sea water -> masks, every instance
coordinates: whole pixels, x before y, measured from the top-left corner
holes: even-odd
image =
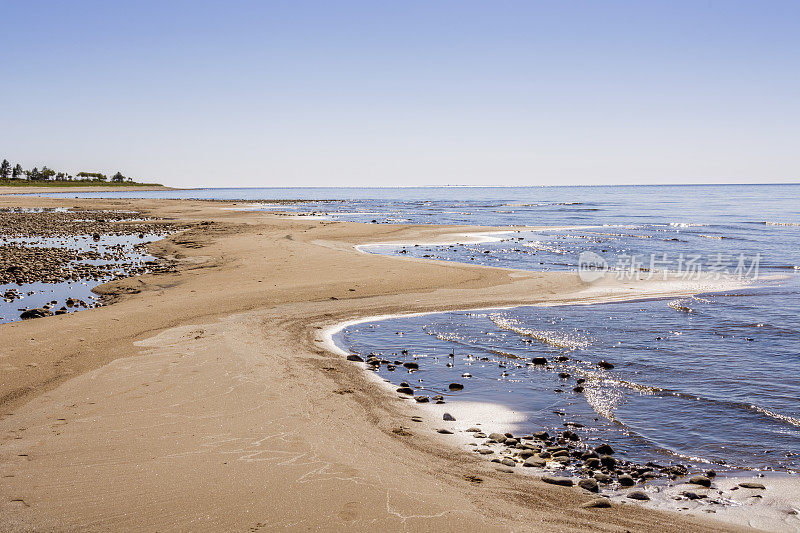
[[[700,273],[738,276],[751,285],[747,289],[682,298],[575,306],[538,307],[441,313],[369,322],[345,328],[334,340],[349,352],[418,362],[417,372],[379,370],[381,376],[395,383],[407,381],[422,394],[443,394],[446,400],[485,401],[504,405],[524,414],[528,430],[574,428],[585,440],[610,442],[628,460],[690,463],[726,471],[769,470],[796,473],[800,468],[800,284],[795,276],[800,266],[800,185],[733,185],[709,186],[348,189],[214,189],[179,191],[61,194],[65,196],[235,199],[252,200],[292,199],[305,200],[280,209],[356,222],[517,226],[488,243],[429,246],[366,246],[369,252],[531,270],[576,270],[585,252],[600,257],[613,276],[659,277],[665,270],[691,277]],[[548,365],[530,365],[532,357],[547,357]],[[464,391],[449,392],[451,382],[463,383]],[[598,369],[601,359],[614,364],[612,369]],[[275,209],[267,204],[248,209]],[[576,393],[577,379],[585,380]]]

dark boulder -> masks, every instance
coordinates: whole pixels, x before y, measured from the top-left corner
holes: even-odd
[[[708,477],[699,475],[698,476],[694,476],[688,480],[688,483],[702,486],[706,487],[710,487],[712,481]]]
[[[608,455],[602,455],[600,458],[601,465],[606,467],[610,469],[613,469],[616,465],[616,461],[612,456]]]
[[[582,479],[578,482],[578,486],[588,491],[593,492],[599,492],[599,487],[597,481],[593,479]]]
[[[34,308],[22,312],[19,317],[24,320],[44,317],[48,316],[52,316],[53,314],[50,310],[43,308]]]
[[[629,475],[625,474],[618,476],[618,481],[620,485],[620,486],[627,487],[632,486],[635,484],[634,479]]]
[[[605,455],[610,455],[614,453],[613,449],[609,444],[605,443],[596,447],[595,450],[598,454]]]

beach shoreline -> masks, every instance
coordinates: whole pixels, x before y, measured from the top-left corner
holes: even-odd
[[[800,491],[800,478],[788,473],[768,472],[749,475],[744,471],[718,472],[707,488],[688,481],[695,475],[702,475],[704,471],[691,469],[689,474],[675,480],[656,479],[649,483],[627,487],[605,485],[601,491],[604,497],[618,504],[632,504],[627,494],[635,490],[647,493],[649,501],[637,503],[650,508],[697,516],[706,516],[709,512],[719,519],[735,525],[742,525],[765,531],[794,531],[793,518],[799,511],[792,497]],[[411,396],[398,395],[419,411],[426,429],[431,432],[443,433],[448,444],[471,453],[477,452],[480,448],[493,450],[483,458],[501,471],[513,473],[501,466],[500,459],[514,456],[505,446],[490,440],[479,445],[469,428],[479,428],[483,434],[529,435],[533,432],[547,429],[507,405],[461,400],[449,398],[442,404],[432,402],[414,403]],[[325,348],[346,358],[351,352],[336,342],[335,337],[345,329],[367,323],[378,323],[392,319],[437,314],[441,312],[430,312],[372,316],[349,320],[323,328],[320,337]],[[527,476],[556,475],[573,479],[576,483],[580,478],[557,463],[548,462],[547,467],[523,468],[522,462],[517,459],[513,474]],[[370,380],[390,394],[396,394],[397,385],[372,370],[368,363],[354,360],[353,365],[362,368],[366,379]],[[567,305],[592,305],[618,301],[612,295],[590,296],[574,302],[544,303],[540,306]],[[478,313],[518,307],[519,306],[455,310]],[[643,295],[627,301],[640,301],[654,298]],[[722,292],[731,288],[723,285],[717,288]],[[425,389],[415,392],[426,394]]]
[[[116,186],[111,185],[107,186],[50,186],[20,185],[18,186],[0,186],[0,195],[25,195],[55,193],[91,193],[95,192],[136,191],[159,191],[176,190],[176,188],[160,185],[135,185],[128,186],[124,185]]]
[[[486,232],[486,228],[428,226],[374,225],[301,219],[268,213],[225,210],[226,204],[192,201],[60,199],[4,196],[0,207],[78,207],[94,209],[129,209],[196,226],[151,245],[152,253],[177,261],[177,273],[123,279],[99,289],[115,299],[113,305],[69,315],[1,325],[4,341],[0,460],[3,497],[0,522],[8,530],[47,528],[69,529],[334,528],[366,529],[457,528],[472,530],[647,530],[656,527],[669,531],[737,529],[735,525],[625,505],[604,509],[584,509],[592,495],[498,472],[483,461],[443,443],[442,438],[410,420],[420,411],[365,377],[363,371],[326,347],[320,333],[341,322],[367,316],[584,300],[586,286],[574,274],[528,272],[360,253],[354,247],[368,242],[419,242],[447,233]],[[604,296],[622,300],[642,293],[643,289],[607,286]],[[652,294],[675,295],[675,287],[661,288]]]

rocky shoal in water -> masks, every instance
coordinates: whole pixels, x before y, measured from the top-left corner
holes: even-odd
[[[161,237],[184,228],[184,226],[161,220],[141,218],[138,212],[70,210],[25,210],[8,209],[0,211],[0,285],[7,285],[0,295],[6,303],[36,292],[7,286],[12,285],[22,286],[34,283],[101,282],[148,273],[158,273],[174,271],[172,262],[162,259],[141,261],[147,243],[107,243],[110,237]],[[91,307],[84,300],[68,298],[61,309],[52,312],[49,306],[57,304],[56,300],[41,308],[21,310],[20,318],[34,318],[67,312],[69,308]]]
[[[644,501],[651,500],[647,490],[642,490],[648,482],[683,482],[688,487],[674,498],[680,500],[698,500],[708,498],[708,503],[716,503],[708,491],[716,475],[714,470],[690,472],[689,466],[681,464],[660,464],[653,462],[642,464],[619,458],[612,447],[606,443],[586,444],[574,430],[582,426],[576,422],[564,422],[566,428],[553,434],[543,431],[520,436],[509,433],[486,433],[479,427],[472,427],[465,430],[474,440],[467,445],[477,454],[491,459],[500,471],[510,473],[529,469],[533,472],[547,471],[540,479],[546,483],[571,487],[575,486],[592,493],[604,493],[619,495],[620,491],[628,491],[625,495],[626,499]],[[366,360],[356,354],[351,354],[346,358],[353,362],[365,364],[367,369],[378,370],[382,364],[415,372],[418,368],[417,362],[391,361],[370,354]],[[445,404],[444,395],[426,396],[416,394],[409,382],[400,382],[396,391],[401,399],[412,399],[421,404],[435,403]],[[606,507],[607,499],[603,501],[591,501],[586,506]],[[463,384],[453,382],[448,386],[451,391],[463,390]],[[445,412],[442,416],[443,422],[455,422],[455,417]],[[435,430],[441,435],[453,435],[455,431],[445,428]],[[605,368],[613,368],[613,364],[602,360],[601,365]],[[413,416],[412,422],[424,422],[421,416]],[[396,433],[401,435],[409,428],[401,427]],[[750,488],[746,482],[741,488]],[[541,360],[532,364],[543,364]]]
[[[68,237],[82,235],[106,234],[115,235],[130,235],[156,233],[162,233],[176,230],[176,224],[160,219],[142,217],[140,213],[133,211],[88,210],[80,209],[69,210],[47,209],[8,209],[0,209],[0,239],[6,240],[10,238],[30,237],[39,238]]]

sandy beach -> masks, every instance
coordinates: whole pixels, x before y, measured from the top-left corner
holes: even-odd
[[[0,207],[76,207],[96,209],[131,209],[194,227],[149,246],[154,254],[176,260],[178,272],[125,279],[98,287],[97,292],[115,298],[111,305],[72,314],[0,325],[0,368],[0,530],[309,530],[720,531],[738,528],[718,521],[622,503],[599,509],[581,507],[594,496],[579,489],[549,486],[535,478],[498,472],[492,463],[460,450],[435,431],[438,414],[399,398],[326,344],[325,328],[370,316],[526,304],[604,300],[694,292],[696,288],[645,282],[607,283],[588,287],[573,274],[529,272],[361,253],[355,246],[383,242],[448,242],[456,234],[492,231],[486,228],[355,224],[226,209],[236,204],[188,201],[47,199],[4,196]]]

